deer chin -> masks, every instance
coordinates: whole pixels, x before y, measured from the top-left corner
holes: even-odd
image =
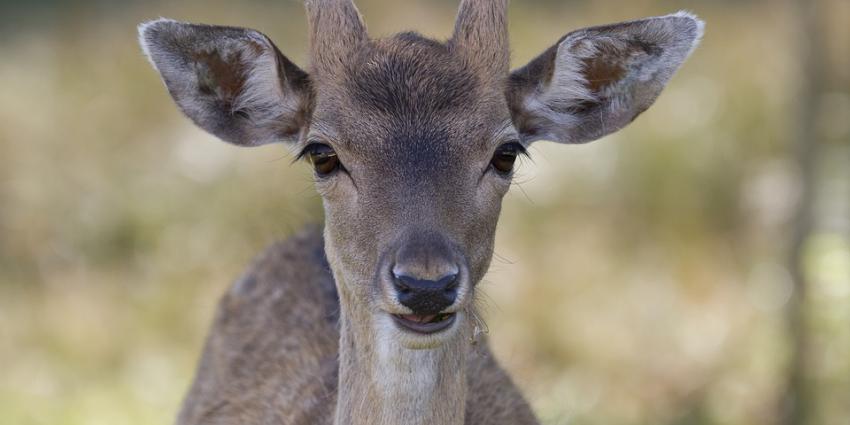
[[[422,316],[402,314],[395,314],[384,312],[379,316],[379,332],[384,343],[394,341],[404,348],[413,350],[436,349],[457,338],[464,317],[462,312],[446,313],[435,315]]]

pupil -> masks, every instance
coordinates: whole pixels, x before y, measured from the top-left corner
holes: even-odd
[[[317,152],[310,155],[310,159],[317,173],[322,175],[331,173],[335,170],[337,163],[336,155],[332,153],[328,152]]]
[[[510,172],[512,170],[517,154],[516,152],[508,150],[502,150],[497,152],[494,158],[493,163],[494,168],[498,171],[504,173]]]

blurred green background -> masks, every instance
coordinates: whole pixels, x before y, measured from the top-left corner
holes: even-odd
[[[573,28],[689,9],[707,20],[704,42],[649,111],[625,130],[587,146],[535,145],[505,203],[492,270],[481,286],[487,297],[486,315],[494,347],[546,424],[648,425],[721,424],[850,425],[850,30],[850,2],[846,1],[513,0],[510,25],[514,65],[521,65]],[[301,4],[294,0],[142,2],[104,1],[0,2],[0,315],[0,424],[138,425],[170,423],[189,384],[218,296],[263,247],[322,217],[306,166],[293,165],[282,146],[240,149],[216,141],[182,118],[136,44],[136,23],[161,16],[190,21],[253,27],[267,33],[292,60],[305,65],[306,23]],[[451,33],[456,0],[409,1],[359,0],[373,36],[411,28],[442,38]]]

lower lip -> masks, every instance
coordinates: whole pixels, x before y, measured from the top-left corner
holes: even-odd
[[[434,334],[445,330],[451,327],[456,320],[457,314],[452,314],[450,317],[442,321],[434,323],[420,323],[407,320],[395,315],[391,315],[397,326],[403,330],[425,335]]]

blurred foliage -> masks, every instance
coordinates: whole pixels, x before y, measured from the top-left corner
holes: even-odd
[[[796,295],[787,264],[790,234],[803,187],[793,148],[800,71],[797,14],[789,1],[594,1],[513,1],[511,8],[511,32],[515,65],[529,60],[570,29],[690,8],[708,22],[705,40],[653,108],[624,131],[587,146],[536,144],[505,204],[492,271],[482,284],[491,336],[497,352],[547,424],[773,424],[783,415],[783,397],[796,340],[787,327],[790,302]],[[199,22],[250,26],[266,32],[296,62],[305,64],[306,24],[298,1],[193,2],[0,2],[0,79],[5,82],[0,98],[0,420],[7,424],[158,424],[170,422],[189,383],[217,297],[261,248],[322,217],[306,168],[293,164],[282,146],[242,150],[213,140],[181,117],[136,45],[135,24],[158,15]],[[807,326],[805,376],[811,405],[808,424],[850,424],[850,125],[848,1],[821,0],[827,60],[825,91],[817,94],[820,153],[816,159],[814,225],[803,247],[803,266],[809,291],[803,305]],[[437,36],[450,34],[456,1],[392,1],[358,1],[374,35],[412,28]]]

